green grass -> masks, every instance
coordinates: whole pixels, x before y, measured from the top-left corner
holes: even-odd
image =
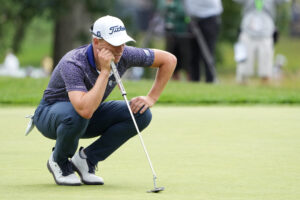
[[[300,44],[300,39],[298,38],[293,38],[284,37],[280,38],[279,42],[275,47],[275,53],[285,55],[287,60],[287,66],[284,67],[285,72],[286,71],[299,72],[300,66],[299,58]]]
[[[44,200],[87,199],[126,200],[154,199],[171,200],[193,199],[214,200],[298,200],[300,196],[299,188],[300,184],[299,174],[300,170],[300,137],[299,133],[300,107],[290,107],[286,106],[276,107],[272,106],[264,107],[260,106],[226,107],[222,106],[198,107],[156,107],[152,108],[153,118],[152,123],[143,133],[144,139],[147,146],[158,177],[158,185],[167,188],[164,192],[157,194],[149,194],[145,191],[152,188],[152,174],[137,136],[132,139],[117,151],[107,160],[99,164],[99,169],[96,173],[104,178],[105,186],[91,186],[69,187],[55,185],[53,178],[46,168],[46,162],[50,155],[54,141],[44,138],[35,128],[29,136],[25,137],[24,132],[27,120],[23,116],[33,112],[34,107],[10,107],[0,108],[0,133],[2,140],[0,140],[0,189],[1,199],[10,200],[20,199],[25,200],[40,199]],[[81,140],[80,145],[86,146],[94,140]]]
[[[1,104],[12,104],[19,105],[17,104],[26,105],[37,105],[41,98],[42,98],[43,92],[43,91],[47,86],[49,79],[42,79],[24,78],[24,79],[4,77],[0,77],[0,100]]]
[[[158,104],[190,105],[217,104],[295,104],[300,105],[300,80],[296,77],[291,77],[285,80],[280,84],[263,85],[254,79],[250,83],[248,86],[236,85],[233,76],[226,77],[224,76],[220,78],[220,84],[213,85],[209,85],[201,83],[179,82],[170,81],[160,98]],[[26,78],[24,79],[0,77],[0,104],[5,105],[37,105],[42,97],[43,91],[47,86],[49,78],[41,79]],[[152,85],[153,81],[149,80],[137,81],[139,82],[129,81],[123,81],[128,94],[129,99],[136,96],[146,95]],[[122,99],[119,90],[116,88],[109,97],[108,100]]]

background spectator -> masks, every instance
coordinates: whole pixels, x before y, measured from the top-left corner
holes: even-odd
[[[254,67],[257,59],[258,65],[258,75],[262,80],[263,82],[267,82],[272,76],[273,59],[274,49],[274,40],[273,36],[276,29],[275,27],[276,5],[288,1],[288,0],[243,0],[233,0],[242,4],[243,7],[241,27],[241,32],[239,36],[238,46],[242,48],[236,48],[236,55],[241,50],[245,51],[245,58],[240,60],[236,60],[237,64],[236,79],[238,83],[246,83],[248,77],[254,75]]]
[[[186,71],[186,67],[189,63],[188,62],[190,53],[189,42],[188,26],[189,18],[185,14],[183,3],[181,0],[160,0],[159,5],[161,11],[164,17],[166,46],[166,50],[174,54],[177,58],[177,65],[173,77],[174,80],[180,80],[180,71],[182,70]]]
[[[222,3],[221,0],[201,0],[203,1],[195,0],[185,0],[185,5],[187,14],[191,17],[193,21],[195,21],[198,27],[201,31],[204,37],[205,42],[211,54],[214,58],[215,53],[215,49],[218,35],[221,23],[221,18],[220,16],[223,11]],[[201,75],[201,68],[205,67],[204,68],[206,80],[207,83],[211,83],[215,81],[215,74],[213,74],[211,69],[209,68],[210,66],[205,59],[197,42],[196,38],[193,38],[190,43],[191,45],[191,61],[189,71],[191,81],[200,81]]]

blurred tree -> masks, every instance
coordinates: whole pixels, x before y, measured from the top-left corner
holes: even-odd
[[[80,0],[67,0],[63,1],[57,0],[21,0],[23,1],[15,0],[8,1],[6,0],[0,0],[0,54],[10,48],[15,54],[19,51],[26,33],[26,29],[34,17],[40,16],[46,14],[50,20],[54,20],[54,45],[53,50],[54,64],[57,64],[60,58],[68,51],[82,43],[89,41],[90,35],[88,31],[93,21],[101,15],[108,14],[111,12],[114,5],[114,0],[88,0],[84,1]]]
[[[84,2],[79,0],[71,1],[73,0],[66,0],[64,1],[55,1],[51,6],[51,14],[55,22],[54,27],[54,42],[53,51],[54,67],[58,63],[62,56],[68,51],[76,47],[80,42],[80,45],[82,41],[87,42],[88,29],[90,22],[90,15]]]
[[[239,4],[235,3],[231,0],[227,0],[222,2],[224,10],[224,11],[222,15],[222,24],[220,36],[220,40],[223,41],[228,41],[232,43],[232,42],[236,41],[239,30],[239,27],[241,19],[241,8]]]
[[[18,53],[19,52],[22,41],[24,38],[27,27],[34,17],[41,14],[45,10],[46,6],[43,1],[35,0],[22,0],[24,1],[12,0],[10,1],[0,0],[0,40],[5,45],[1,47],[2,51],[9,46],[14,53]],[[10,42],[7,41],[10,40]]]
[[[300,0],[292,0],[291,7],[291,17],[290,32],[291,36],[299,37],[300,35]]]
[[[68,51],[84,43],[90,42],[91,35],[90,37],[89,29],[95,19],[99,17],[100,13],[103,15],[109,14],[113,6],[114,0],[104,0],[100,1],[96,0],[88,0],[84,1],[80,0],[68,0],[62,1],[56,0],[52,0],[51,9],[52,16],[55,21],[54,34],[54,46],[53,50],[54,66],[58,63],[62,56]]]
[[[292,16],[291,9],[291,3],[285,3],[277,6],[277,13],[275,21],[275,24],[278,30],[282,34],[288,34],[289,32],[289,27],[291,23],[291,14]]]

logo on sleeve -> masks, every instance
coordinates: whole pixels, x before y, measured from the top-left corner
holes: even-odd
[[[143,49],[144,53],[148,56],[150,56],[150,53],[148,49]]]

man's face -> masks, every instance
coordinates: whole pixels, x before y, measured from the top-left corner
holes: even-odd
[[[115,58],[114,62],[117,63],[119,62],[124,50],[125,44],[123,44],[119,46],[113,46],[104,40],[102,39],[100,39],[98,43],[99,44],[96,44],[97,47],[100,51],[103,47],[104,48],[110,51],[111,51]]]

